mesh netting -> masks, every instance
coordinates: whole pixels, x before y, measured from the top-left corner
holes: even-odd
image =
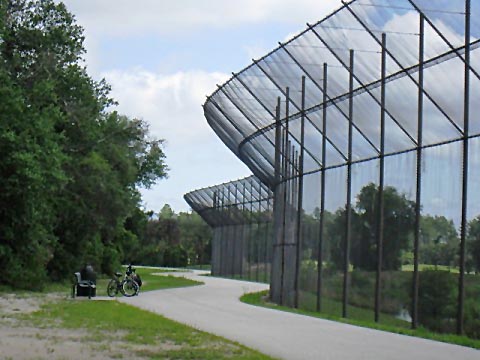
[[[215,229],[213,269],[215,274],[240,276],[271,282],[270,297],[274,302],[362,320],[374,320],[399,327],[424,326],[436,331],[465,333],[480,338],[480,327],[474,315],[480,313],[480,210],[477,200],[480,196],[479,153],[480,122],[477,118],[480,108],[480,2],[467,0],[353,0],[235,75],[208,98],[204,108],[206,118],[219,137],[253,172],[255,186],[265,191],[265,196],[244,189],[241,207],[223,205],[236,197],[233,190],[243,186],[234,182],[188,194],[187,201]]]

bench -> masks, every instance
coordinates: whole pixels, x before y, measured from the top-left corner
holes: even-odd
[[[72,287],[72,299],[76,296],[81,297],[88,296],[89,299],[96,296],[96,282],[93,280],[82,279],[80,272],[74,272],[74,279]]]

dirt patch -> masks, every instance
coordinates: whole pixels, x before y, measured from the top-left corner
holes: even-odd
[[[131,344],[122,340],[126,334],[122,332],[102,332],[100,337],[81,329],[68,329],[60,327],[48,328],[36,327],[30,319],[28,315],[40,309],[43,303],[65,300],[65,295],[38,295],[34,294],[30,295],[1,294],[0,299],[0,359],[5,360],[10,359],[14,360],[33,359],[54,359],[59,360],[68,359],[92,359],[96,360],[113,359],[143,359],[149,355],[166,351],[179,349],[178,345],[168,342],[164,342],[152,345]]]

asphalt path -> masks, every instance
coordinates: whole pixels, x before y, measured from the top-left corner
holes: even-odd
[[[283,359],[360,360],[480,360],[480,351],[465,347],[359,327],[327,320],[249,305],[239,301],[239,297],[246,293],[268,289],[268,285],[206,276],[200,276],[200,271],[190,273],[172,273],[172,275],[183,276],[204,282],[206,285],[182,288],[160,290],[142,293],[138,297],[122,298],[120,301],[148,310],[193,327],[240,343],[274,357]]]

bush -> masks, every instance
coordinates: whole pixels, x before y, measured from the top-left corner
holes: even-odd
[[[188,263],[188,254],[185,248],[181,245],[173,245],[165,249],[163,261],[163,265],[169,267],[186,267]]]
[[[480,304],[478,299],[468,299],[465,304],[464,315],[464,326],[465,334],[471,338],[480,339]]]
[[[453,331],[456,320],[457,288],[457,283],[453,274],[447,271],[423,270],[420,274],[419,294],[418,303],[419,323],[432,330],[442,332],[448,332]]]

